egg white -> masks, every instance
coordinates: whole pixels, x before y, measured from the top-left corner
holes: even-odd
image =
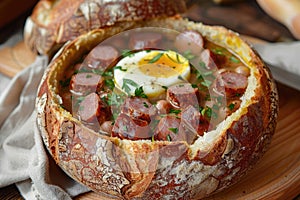
[[[156,97],[160,95],[165,92],[166,88],[177,83],[183,82],[188,80],[190,76],[190,68],[188,60],[181,55],[173,51],[151,50],[144,50],[128,55],[130,56],[125,57],[119,61],[114,69],[114,78],[115,86],[119,89],[133,96],[137,87],[141,87],[146,95],[151,98]]]

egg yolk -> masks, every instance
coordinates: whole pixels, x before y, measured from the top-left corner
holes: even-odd
[[[149,53],[138,62],[138,67],[141,72],[149,76],[161,78],[166,78],[177,75],[181,74],[189,67],[189,63],[187,59],[173,51],[160,52],[156,51],[153,51]]]

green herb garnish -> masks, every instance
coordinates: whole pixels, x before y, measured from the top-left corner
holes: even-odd
[[[195,56],[195,55],[192,54],[190,50],[186,50],[188,51],[183,52],[183,56],[188,60],[190,60],[196,57]]]
[[[111,79],[105,79],[105,84],[109,89],[113,90],[115,86],[114,81]]]
[[[228,107],[231,111],[235,108],[235,104],[233,103],[232,103],[231,104],[230,103]]]
[[[231,61],[235,63],[240,63],[240,60],[234,56],[231,56],[230,58],[230,62]]]
[[[123,66],[115,66],[114,69],[118,69],[122,71],[127,71],[126,67],[124,70],[122,67]]]
[[[128,57],[126,56],[132,57],[134,54],[135,53],[130,50],[126,49],[124,50],[122,50],[121,55],[124,57]]]
[[[202,81],[201,84],[206,87],[210,87],[210,86],[212,83],[212,81],[206,80],[204,81]]]
[[[173,113],[177,115],[177,114],[181,113],[181,110],[171,109],[170,109],[169,113]]]
[[[148,98],[148,97],[144,92],[142,86],[135,89],[135,96],[144,98]]]
[[[166,137],[167,141],[172,141],[171,136],[168,134]]]
[[[158,54],[148,61],[148,63],[154,63],[158,61],[163,55],[163,53],[160,53]]]
[[[143,102],[144,107],[149,108],[148,104],[145,102]]]
[[[124,89],[127,94],[129,94],[131,90],[130,87],[130,85],[136,88],[138,87],[138,84],[132,80],[130,79],[125,79],[124,77],[123,82],[122,89]]]
[[[169,130],[176,134],[178,133],[178,128],[169,128]]]
[[[201,61],[200,60],[199,65],[200,67],[205,69],[206,67],[206,66],[205,62]]]

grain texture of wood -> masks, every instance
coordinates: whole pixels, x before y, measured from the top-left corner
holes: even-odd
[[[29,50],[26,46],[23,41],[20,41],[20,42],[13,46],[8,46],[1,49],[0,50],[0,73],[2,73],[10,77],[12,77],[18,73],[20,71],[24,69],[34,62],[36,55]]]

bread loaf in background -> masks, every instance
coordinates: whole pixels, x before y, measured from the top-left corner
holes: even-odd
[[[129,0],[119,0],[115,1],[103,0],[102,1],[96,0],[40,0],[35,7],[31,16],[27,20],[24,29],[24,41],[32,51],[41,54],[46,54],[51,55],[64,43],[69,40],[75,39],[78,36],[91,30],[104,27],[111,26],[119,22],[126,22],[151,19],[152,18],[172,16],[186,11],[186,0],[176,0],[172,1],[166,0],[147,0],[143,1]]]
[[[295,38],[300,39],[300,1],[298,0],[286,0],[284,1],[280,0],[257,0],[257,2],[266,13],[287,27],[291,32],[294,36]]]

